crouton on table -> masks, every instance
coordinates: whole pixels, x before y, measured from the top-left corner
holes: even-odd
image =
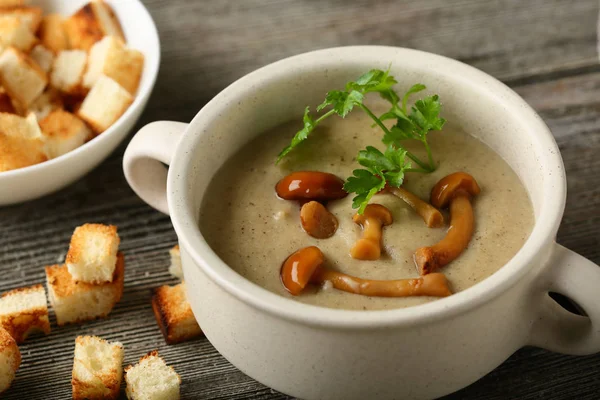
[[[182,267],[181,260],[179,245],[175,245],[174,247],[169,250],[170,256],[170,260],[169,273],[175,277],[180,278],[178,279],[183,279]]]
[[[27,107],[43,92],[48,82],[46,74],[37,63],[26,54],[13,47],[8,47],[0,56],[0,81],[10,96],[20,102],[22,106]]]
[[[57,53],[63,50],[69,50],[69,44],[68,39],[64,27],[64,20],[62,16],[58,14],[47,14],[49,15],[43,16],[39,32],[39,36],[42,44],[52,52]]]
[[[66,256],[66,264],[71,275],[75,281],[81,281],[94,283],[109,282],[113,279],[115,269],[117,253],[120,240],[117,231],[117,227],[112,225],[92,224],[85,224],[76,228],[72,236],[68,252]]]
[[[59,52],[55,58],[50,76],[50,84],[55,88],[67,94],[80,94],[83,90],[83,76],[87,63],[87,52],[80,50],[65,50]]]
[[[122,296],[125,264],[123,253],[119,252],[112,282],[97,284],[74,281],[65,265],[58,265],[45,267],[49,301],[55,312],[58,325],[81,322],[107,316]]]
[[[185,292],[185,283],[181,283],[174,286],[165,285],[155,289],[152,301],[153,310],[158,324],[165,339],[168,344],[173,344],[192,339],[201,336],[202,332],[194,316]]]
[[[122,364],[123,362],[123,345],[118,342],[110,343],[96,336],[78,336],[76,339],[71,385],[72,385],[72,398],[76,400],[110,400],[117,399],[119,395],[123,372]]]
[[[76,116],[64,110],[54,110],[39,123],[44,137],[45,149],[46,155],[50,158],[56,158],[71,151],[84,144],[85,142],[92,134],[91,130]],[[107,279],[111,279],[115,267],[109,268],[110,273]],[[116,259],[116,249],[114,257],[111,261]]]
[[[65,29],[72,48],[88,50],[98,41],[107,35],[116,36],[125,42],[125,38],[119,21],[111,7],[105,1],[93,1],[85,5],[65,21]]]
[[[180,396],[179,389],[181,381],[179,376],[172,367],[168,366],[155,350],[142,357],[137,365],[125,367],[126,393],[129,400],[178,400]]]
[[[44,287],[40,284],[29,287],[21,288],[12,290],[3,294],[0,300],[0,326],[6,330],[13,337],[18,344],[23,343],[28,336],[34,332],[42,332],[49,335],[51,329],[48,316],[47,302]]]
[[[21,361],[21,356],[16,342],[12,336],[7,331],[0,327],[0,394],[9,388],[14,378]]]
[[[96,82],[82,103],[77,115],[81,118],[98,134],[106,130],[115,122],[119,119],[133,101],[131,94],[111,78],[102,75]]]

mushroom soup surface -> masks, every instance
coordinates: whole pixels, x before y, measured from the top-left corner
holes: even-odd
[[[429,228],[420,216],[402,200],[390,193],[376,194],[369,204],[381,204],[391,211],[393,223],[383,227],[380,258],[375,260],[356,259],[351,256],[351,250],[363,234],[361,227],[353,221],[352,195],[324,203],[327,209],[337,220],[337,230],[327,238],[320,239],[310,236],[302,227],[300,215],[302,203],[280,199],[275,192],[275,185],[287,175],[295,171],[320,171],[333,174],[344,180],[358,167],[355,158],[359,150],[374,145],[382,150],[381,133],[365,113],[353,113],[344,118],[329,119],[320,125],[306,142],[299,146],[276,166],[274,160],[302,123],[296,120],[278,127],[261,135],[245,146],[216,173],[211,182],[200,211],[200,228],[208,243],[224,262],[247,279],[272,292],[305,303],[331,308],[369,310],[401,308],[432,301],[438,297],[374,297],[349,293],[333,288],[329,281],[307,286],[300,295],[292,296],[283,285],[280,276],[282,265],[290,255],[302,248],[316,246],[322,251],[328,271],[336,271],[363,279],[392,280],[420,278],[413,256],[417,249],[435,244],[444,238],[448,229],[448,210],[443,210],[445,225],[438,228]],[[431,174],[407,173],[402,187],[424,200],[429,200],[431,190],[441,178],[459,171],[468,173],[476,179],[481,191],[472,201],[475,223],[473,235],[466,249],[453,261],[438,271],[446,276],[451,290],[455,293],[466,289],[491,275],[511,259],[525,242],[533,227],[534,221],[532,206],[525,189],[517,176],[505,161],[484,143],[449,122],[442,130],[429,133],[429,142],[439,167]],[[425,156],[422,145],[408,140],[402,144],[415,155]]]

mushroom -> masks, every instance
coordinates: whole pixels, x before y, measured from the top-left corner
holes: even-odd
[[[335,175],[329,173],[314,171],[298,171],[290,174],[279,181],[276,186],[276,192],[279,197],[286,200],[307,200],[326,201],[340,199],[345,197],[349,194],[343,189],[344,181]]]
[[[419,248],[415,253],[414,259],[420,274],[424,275],[433,272],[446,265],[458,257],[468,245],[472,236],[474,228],[474,218],[471,197],[480,194],[480,188],[472,176],[463,172],[457,172],[442,178],[433,188],[431,194],[431,205],[441,209],[449,205],[450,213],[450,226],[444,239],[432,246]]]
[[[394,187],[390,187],[386,190],[406,202],[417,214],[419,214],[429,228],[438,228],[444,226],[444,219],[441,212],[430,204],[424,201],[409,191],[401,187],[398,188]]]
[[[302,206],[300,213],[301,223],[304,230],[311,236],[318,239],[323,239],[331,237],[336,231],[338,227],[338,219],[320,203],[315,201],[310,201]]]
[[[389,225],[393,222],[392,214],[385,206],[378,204],[370,204],[366,206],[363,214],[355,214],[352,220],[363,228],[363,233],[361,238],[355,244],[350,251],[350,254],[353,258],[363,260],[376,260],[380,258],[381,250],[382,227]]]
[[[447,278],[441,273],[435,273],[412,279],[386,280],[376,280],[362,279],[329,269],[323,266],[324,256],[320,249],[314,246],[310,246],[297,251],[287,258],[281,267],[281,280],[285,288],[293,295],[299,295],[309,283],[320,284],[331,282],[333,288],[355,294],[378,297],[397,297],[420,296],[445,297],[452,294],[449,288]]]

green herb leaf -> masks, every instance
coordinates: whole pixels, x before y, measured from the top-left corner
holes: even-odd
[[[317,111],[321,111],[328,106],[332,106],[335,113],[343,118],[352,110],[355,105],[362,103],[364,97],[363,94],[355,90],[349,92],[339,91],[331,91],[327,93],[325,101],[317,107]]]
[[[396,149],[392,146],[388,146],[385,153],[369,145],[365,150],[361,150],[358,155],[357,161],[367,169],[358,169],[353,171],[353,176],[348,178],[343,188],[349,193],[355,193],[356,195],[353,199],[353,208],[359,208],[358,213],[362,214],[365,208],[373,196],[385,187],[386,182],[392,186],[397,187],[401,186],[404,178],[404,172],[412,166],[406,159],[407,152],[402,149]]]
[[[303,141],[307,139],[310,133],[314,130],[316,126],[316,122],[311,116],[309,107],[307,106],[304,113],[303,119],[304,127],[299,131],[295,135],[290,144],[282,150],[278,156],[276,164],[294,148]]]
[[[410,118],[418,128],[418,132],[422,139],[430,130],[441,130],[445,123],[445,119],[438,117],[441,110],[441,105],[438,95],[433,95],[417,101],[411,110]]]
[[[353,171],[353,176],[348,178],[343,189],[349,193],[357,193],[353,200],[352,208],[359,208],[358,213],[362,214],[370,200],[374,195],[385,187],[385,180],[376,174],[374,174],[367,170],[363,169],[358,169]]]
[[[402,101],[402,109],[406,115],[407,110],[406,106],[409,98],[412,94],[419,92],[426,89],[426,86],[422,84],[418,83],[414,85],[404,94]]]

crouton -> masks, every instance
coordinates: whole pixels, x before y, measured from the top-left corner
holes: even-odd
[[[33,115],[27,118],[23,118],[17,115],[6,113],[0,113],[0,172],[12,170],[25,167],[46,161],[47,157],[44,152],[44,142],[43,144],[41,133]]]
[[[181,260],[179,245],[175,245],[172,249],[169,250],[171,263],[169,267],[169,272],[171,275],[180,279],[183,279],[183,276]]]
[[[0,87],[0,113],[7,113],[16,114],[17,112],[14,105],[12,100],[8,94],[4,89]]]
[[[72,48],[88,50],[98,41],[107,35],[115,36],[125,41],[121,26],[111,7],[103,1],[93,1],[85,5],[69,18],[65,22],[65,29],[70,41]]]
[[[85,224],[76,228],[71,238],[70,246],[66,258],[66,264],[69,271],[75,281],[80,281],[92,283],[110,282],[112,280],[115,268],[116,258],[120,239],[117,233],[117,227],[112,225],[92,224]]]
[[[58,14],[50,14],[43,17],[39,32],[39,36],[42,44],[47,48],[55,53],[69,49],[69,42],[64,27],[64,20],[62,16]]]
[[[9,388],[15,376],[15,374],[21,362],[21,356],[16,342],[10,334],[4,329],[0,328],[0,394]]]
[[[75,342],[74,359],[71,384],[72,386],[72,398],[76,400],[107,400],[117,399],[119,395],[123,372],[122,364],[123,362],[123,345],[118,342],[110,343],[96,336],[78,336]]]
[[[65,265],[54,265],[45,267],[49,301],[54,310],[58,325],[62,326],[68,323],[77,323],[107,316],[122,296],[125,264],[123,253],[119,252],[112,282],[97,284],[82,282],[77,282],[73,279]]]
[[[82,91],[82,82],[83,76],[87,63],[87,54],[85,51],[77,50],[66,50],[58,53],[54,61],[50,78],[50,84],[55,88],[67,94],[76,94]]]
[[[32,102],[29,107],[29,111],[34,114],[39,121],[43,120],[47,116],[53,111],[63,109],[64,105],[63,99],[60,95],[59,92],[52,88],[48,88],[48,89]]]
[[[85,123],[74,115],[64,110],[54,110],[39,123],[44,137],[46,155],[51,159],[58,157],[71,151],[84,144],[86,140],[92,133]],[[108,277],[112,279],[112,273],[114,270],[114,262]],[[108,262],[112,262],[116,260],[116,248],[113,259]],[[71,273],[74,277],[76,273]]]
[[[19,18],[13,17],[0,17],[0,42],[6,46],[12,46],[25,52],[29,52],[37,42],[38,40],[35,36]]]
[[[54,60],[54,55],[51,51],[41,44],[37,44],[39,45],[34,46],[30,53],[30,57],[37,63],[44,72],[49,73],[52,67]]]
[[[21,6],[26,5],[24,4],[28,2],[28,0],[0,0],[0,6],[1,8],[10,7]]]
[[[18,344],[23,343],[30,334],[36,332],[42,332],[46,335],[50,333],[50,327],[46,297],[43,285],[39,284],[30,287],[20,288],[4,293],[0,299],[0,326],[6,330],[15,340]]]
[[[155,289],[152,301],[153,310],[158,324],[165,339],[168,344],[174,344],[195,338],[201,335],[202,332],[193,314],[185,292],[185,283],[181,283],[174,286],[165,285]]]
[[[12,98],[18,101],[22,106],[27,107],[42,93],[48,81],[45,73],[38,64],[25,54],[13,47],[8,47],[0,56],[0,81],[10,96]]]
[[[37,32],[42,20],[42,16],[43,12],[40,7],[16,6],[17,7],[0,8],[0,18],[9,17],[16,17],[33,33]]]
[[[83,80],[84,87],[91,88],[102,74],[107,76],[113,79],[133,95],[136,93],[141,77],[144,61],[144,57],[142,53],[136,50],[126,48],[120,39],[113,36],[106,36],[92,47],[90,51],[87,70]]]
[[[131,94],[112,79],[105,76],[101,76],[94,85],[84,100],[77,114],[81,118],[97,133],[101,133],[110,127],[113,123],[119,119],[133,101]]]
[[[134,366],[129,365],[125,370],[126,392],[128,399],[133,400],[178,400],[180,397],[179,388],[181,381],[180,377],[173,368],[167,365],[161,357],[159,357],[158,352],[154,350],[141,358],[139,363]]]

